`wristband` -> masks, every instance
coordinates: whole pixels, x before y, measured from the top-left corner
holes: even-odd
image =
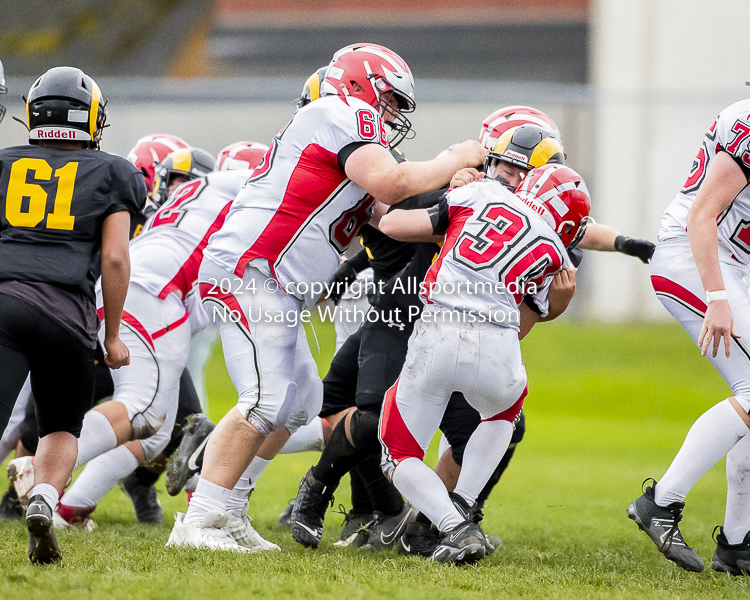
[[[722,290],[710,291],[706,291],[706,302],[709,303],[713,301],[722,300],[727,300],[727,293],[724,289]]]

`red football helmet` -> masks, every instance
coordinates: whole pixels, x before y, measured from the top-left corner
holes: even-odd
[[[488,151],[493,148],[499,138],[509,129],[526,124],[536,125],[552,131],[557,139],[561,139],[560,132],[553,120],[543,112],[528,106],[508,106],[499,109],[490,114],[483,122],[480,132],[479,140]]]
[[[156,165],[162,161],[171,153],[180,149],[190,148],[189,144],[179,137],[167,134],[150,134],[139,139],[127,155],[127,159],[143,172],[148,192],[150,194],[154,184]]]
[[[213,171],[244,170],[254,170],[270,147],[266,145],[258,142],[250,141],[244,141],[231,144],[222,149],[217,156]]]
[[[321,85],[320,96],[334,95],[355,97],[378,109],[384,120],[391,127],[393,134],[390,142],[393,147],[401,142],[411,130],[411,123],[403,114],[415,110],[414,81],[408,65],[400,56],[387,48],[375,44],[361,43],[348,46],[335,53]],[[393,109],[382,97],[386,92],[392,92],[397,99],[398,107]]]
[[[516,196],[539,213],[560,237],[565,247],[575,247],[583,237],[589,220],[590,196],[583,178],[571,168],[558,164],[547,164],[530,171],[516,191]]]

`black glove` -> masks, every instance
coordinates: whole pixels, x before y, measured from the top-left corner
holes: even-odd
[[[639,258],[644,264],[648,264],[655,251],[655,245],[647,240],[636,239],[620,235],[615,240],[614,244],[615,250],[624,254]]]
[[[583,251],[579,248],[576,247],[572,248],[567,248],[567,253],[570,260],[574,267],[578,268],[581,263],[583,256]]]
[[[340,301],[342,296],[346,291],[350,283],[356,279],[357,273],[348,259],[338,265],[330,281],[332,291],[328,297],[337,305]]]

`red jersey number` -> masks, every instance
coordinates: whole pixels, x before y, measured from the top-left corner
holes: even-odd
[[[185,204],[197,198],[197,197],[206,185],[205,179],[197,179],[182,185],[182,186],[176,190],[171,200],[166,204],[155,214],[149,229],[165,225],[178,226],[185,213],[184,208]]]
[[[333,222],[330,227],[330,240],[332,245],[339,253],[343,252],[348,247],[363,225],[368,222],[372,214],[375,202],[371,196],[367,195],[352,208],[342,213],[340,217]]]
[[[455,247],[455,259],[476,271],[491,267],[511,249],[515,241],[521,238],[530,228],[528,217],[505,205],[489,204],[477,219],[487,225],[476,235],[464,232],[457,241]]]

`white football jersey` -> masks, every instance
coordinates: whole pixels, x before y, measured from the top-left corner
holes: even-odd
[[[683,188],[667,208],[663,216],[658,241],[687,236],[687,214],[714,159],[718,152],[725,151],[732,155],[739,164],[743,165],[746,175],[750,170],[750,99],[735,103],[722,111],[706,134],[689,176]],[[750,190],[747,186],[739,194],[729,208],[717,217],[719,249],[746,266],[750,263]]]
[[[298,292],[297,284],[323,283],[329,280],[339,262],[339,256],[355,237],[360,227],[369,220],[374,204],[372,197],[349,179],[336,160],[340,150],[353,143],[375,142],[387,147],[387,132],[377,111],[359,99],[331,96],[321,98],[297,111],[287,126],[275,137],[270,149],[236,199],[221,230],[212,237],[205,253],[206,258],[241,278],[247,264],[251,264],[267,276],[274,277],[287,292],[311,305],[318,299]]]
[[[142,232],[130,244],[131,280],[161,299],[173,292],[184,301],[195,284],[205,248],[211,235],[221,227],[237,194],[252,173],[249,169],[214,173],[185,183],[176,189],[166,202],[147,222]]]
[[[441,253],[426,275],[424,300],[429,311],[432,304],[445,308],[483,313],[516,310],[526,295],[530,295],[543,317],[549,312],[548,293],[554,275],[563,269],[572,267],[560,238],[538,214],[498,182],[487,180],[466,185],[447,193],[450,221]],[[498,324],[514,327],[513,323],[501,323],[494,319]]]

